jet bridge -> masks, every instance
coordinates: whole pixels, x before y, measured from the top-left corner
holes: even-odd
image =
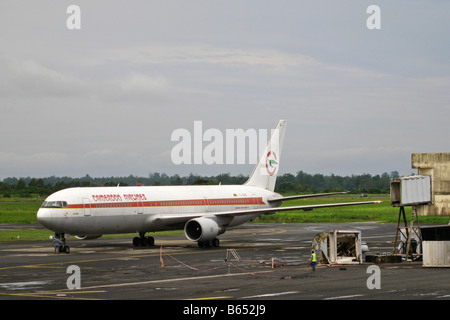
[[[421,248],[422,244],[422,240],[419,222],[418,207],[427,206],[431,204],[432,200],[432,177],[429,175],[416,175],[391,179],[391,205],[394,207],[399,207],[399,213],[396,233],[395,237],[393,254],[405,256],[405,260],[412,259],[418,259],[422,258]],[[411,221],[408,227],[405,209],[405,207],[412,207]],[[402,219],[405,227],[401,228],[401,221]]]

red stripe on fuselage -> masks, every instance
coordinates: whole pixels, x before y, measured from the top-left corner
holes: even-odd
[[[185,206],[218,206],[241,205],[265,205],[265,204],[261,197],[256,198],[236,198],[214,199],[181,200],[148,201],[124,202],[107,202],[88,204],[72,204],[64,208],[71,209],[96,208],[116,208],[139,207],[162,207]]]

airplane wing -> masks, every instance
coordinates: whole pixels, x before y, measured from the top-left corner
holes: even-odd
[[[212,215],[221,216],[243,215],[256,213],[267,214],[285,211],[302,210],[308,211],[317,208],[337,207],[342,206],[348,206],[370,204],[378,204],[382,201],[367,201],[365,202],[359,202],[339,203],[325,204],[307,205],[299,206],[279,207],[256,209],[241,210],[218,212],[212,213]]]
[[[234,216],[252,214],[273,214],[277,212],[299,210],[303,210],[308,211],[312,210],[316,208],[323,208],[345,206],[363,205],[370,204],[378,204],[383,202],[381,201],[366,201],[364,202],[359,202],[337,203],[326,204],[306,205],[300,206],[280,207],[276,207],[256,209],[247,209],[227,211],[222,211],[206,213],[190,214],[163,214],[158,216],[155,221],[166,225],[171,224],[171,221],[178,223],[180,223],[183,221],[187,221],[194,218],[203,217],[226,216]]]
[[[276,198],[268,200],[269,203],[275,203],[281,201],[285,201],[297,199],[311,198],[315,197],[319,197],[335,195],[340,194],[345,194],[348,192],[334,192],[332,193],[321,193],[315,194],[299,195],[283,197]]]

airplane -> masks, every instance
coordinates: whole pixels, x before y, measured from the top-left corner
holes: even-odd
[[[55,232],[55,237],[61,240],[61,251],[69,253],[71,248],[65,243],[66,235],[74,235],[78,239],[96,239],[105,234],[138,233],[138,237],[133,238],[133,246],[154,246],[154,237],[146,237],[146,233],[169,230],[183,230],[187,239],[197,243],[199,247],[219,247],[220,243],[217,237],[222,234],[229,228],[243,224],[264,214],[273,214],[277,212],[295,210],[311,210],[315,208],[326,208],[380,203],[382,201],[371,201],[280,207],[283,202],[290,200],[339,194],[344,192],[324,193],[283,197],[274,191],[286,127],[286,120],[279,120],[264,150],[247,181],[242,185],[214,185],[174,186],[86,187],[70,188],[58,191],[47,197],[36,214],[40,224]]]

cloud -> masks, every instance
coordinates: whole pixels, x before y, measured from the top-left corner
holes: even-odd
[[[314,136],[315,145],[303,140],[298,141],[308,151],[299,153],[285,148],[288,161],[307,164],[322,163],[325,168],[332,164],[328,161],[316,161],[312,159],[339,159],[343,163],[353,163],[364,156],[379,159],[390,146],[405,153],[413,148],[411,138],[415,133],[413,129],[404,128],[401,135],[397,133],[398,118],[419,123],[425,118],[416,115],[430,109],[443,116],[434,121],[442,122],[449,110],[447,104],[449,95],[445,89],[450,80],[445,77],[411,78],[383,73],[350,65],[327,63],[310,56],[271,49],[246,49],[199,44],[158,46],[155,50],[149,47],[137,47],[110,53],[106,66],[98,54],[97,61],[91,60],[90,68],[99,72],[97,76],[55,66],[51,67],[30,59],[2,58],[6,71],[1,78],[7,88],[0,100],[9,101],[14,97],[16,107],[2,120],[5,124],[1,131],[11,130],[19,118],[26,120],[25,128],[37,128],[27,135],[19,134],[12,136],[20,147],[13,147],[4,139],[3,144],[5,150],[18,150],[16,155],[7,158],[28,168],[49,167],[63,170],[64,165],[72,171],[85,173],[93,168],[97,171],[113,174],[127,163],[140,163],[141,173],[147,165],[142,159],[150,159],[162,167],[170,154],[170,133],[180,127],[190,128],[193,120],[204,120],[207,127],[222,125],[226,128],[269,128],[279,118],[289,118],[288,136]],[[123,65],[133,60],[132,67],[113,73],[112,77],[99,76],[104,70],[112,66]],[[29,122],[23,116],[23,110],[32,105],[38,106]],[[259,113],[257,119],[247,122],[256,109]],[[25,157],[35,158],[34,166],[25,161]],[[173,170],[193,170],[188,168],[177,167]],[[160,155],[166,159],[154,158],[155,152]],[[45,148],[49,153],[38,153]],[[238,100],[235,106],[232,99]],[[63,143],[60,136],[67,140]],[[145,141],[145,148],[140,147]]]
[[[177,128],[191,128],[194,120],[203,120],[205,128],[229,129],[238,128],[270,129],[280,117],[288,120],[282,170],[331,171],[351,168],[357,173],[370,167],[372,172],[390,165],[396,170],[405,163],[408,169],[411,150],[445,152],[448,138],[447,122],[450,112],[448,37],[443,36],[449,28],[444,1],[432,10],[419,2],[379,3],[382,10],[382,30],[371,32],[365,26],[367,4],[337,3],[329,1],[276,4],[264,1],[242,4],[236,1],[217,4],[195,1],[190,4],[161,2],[136,5],[100,2],[81,2],[82,26],[81,31],[68,31],[65,24],[67,4],[51,5],[50,1],[28,4],[25,12],[21,5],[11,1],[0,20],[3,48],[0,57],[0,142],[2,174],[53,172],[95,175],[163,171],[170,173],[213,172],[249,173],[249,166],[217,167],[181,167],[170,164],[171,134]]]
[[[0,79],[2,95],[12,96],[23,95],[29,98],[34,97],[50,96],[54,97],[65,96],[76,96],[84,93],[88,87],[83,80],[75,76],[47,67],[42,64],[30,59],[22,59],[1,55],[0,58],[0,66],[3,71]]]

